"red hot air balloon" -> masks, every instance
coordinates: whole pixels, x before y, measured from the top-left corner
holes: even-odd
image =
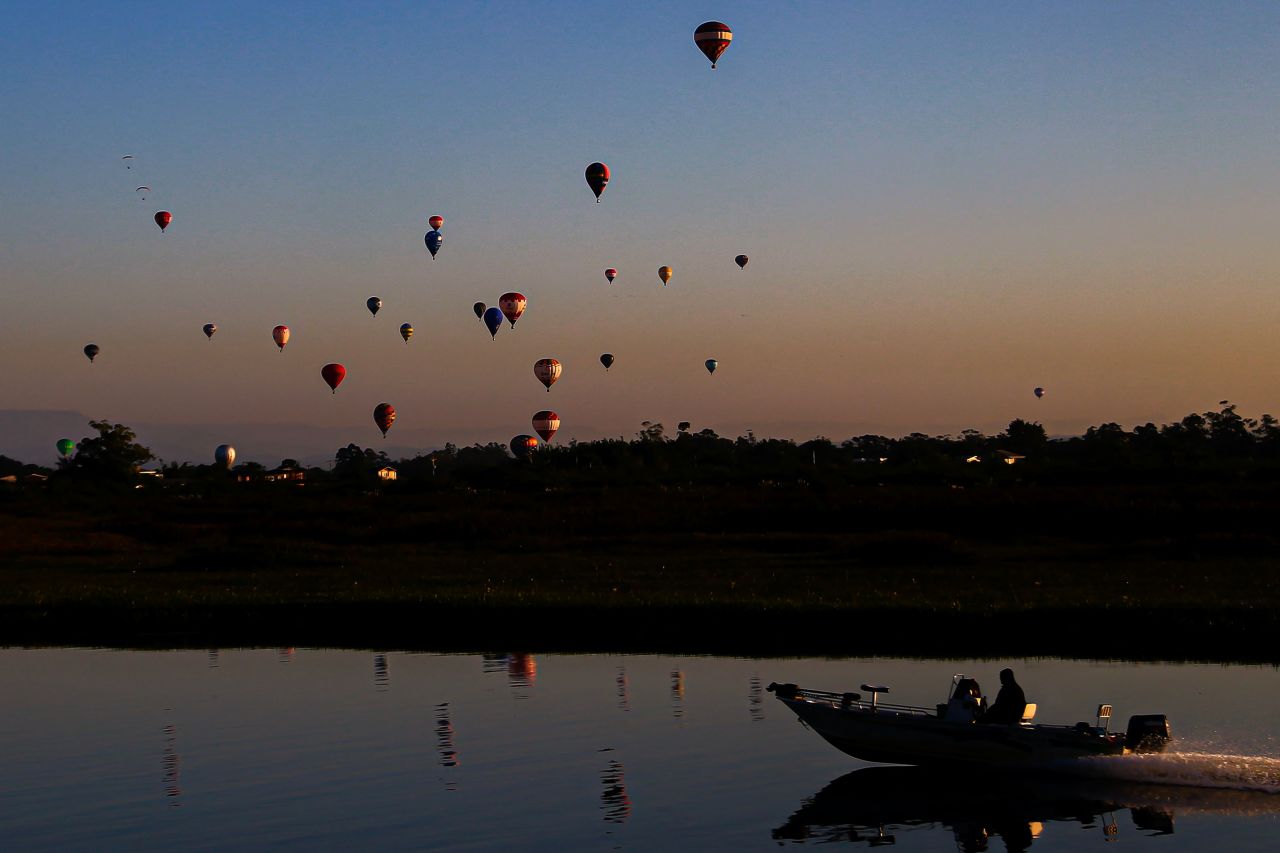
[[[550,388],[560,377],[562,371],[562,367],[559,361],[553,358],[546,358],[536,361],[534,367],[534,373],[537,379],[545,385],[549,393]]]
[[[390,403],[383,402],[376,406],[373,413],[373,419],[385,438],[387,431],[390,429],[396,418],[396,413],[394,408]]]
[[[330,363],[324,365],[321,370],[322,377],[332,390],[336,395],[336,389],[342,382],[346,375],[346,369],[341,363]]]
[[[560,420],[558,414],[552,411],[544,410],[536,413],[532,419],[532,424],[535,430],[545,441],[549,442],[560,427]]]
[[[439,215],[433,215],[428,219],[431,230],[439,230],[444,223],[444,218]]]
[[[503,293],[499,300],[499,308],[510,324],[512,328],[526,308],[527,300],[524,295],[516,292]]]
[[[595,194],[597,203],[599,203],[601,194],[603,193],[609,182],[610,178],[610,172],[609,168],[606,164],[599,162],[595,162],[586,167],[585,174],[586,180],[589,186]]]
[[[159,211],[154,216],[154,220],[163,233],[171,222],[173,218],[172,214],[167,211]]]
[[[290,337],[290,332],[289,327],[282,325],[278,325],[273,328],[272,335],[274,341],[282,352]]]
[[[732,31],[726,24],[716,21],[708,21],[697,27],[694,33],[694,40],[696,45],[711,62],[713,70],[717,61],[726,50],[733,38]]]
[[[607,268],[604,273],[609,283],[612,283],[616,277],[618,273],[617,269],[613,268]]]

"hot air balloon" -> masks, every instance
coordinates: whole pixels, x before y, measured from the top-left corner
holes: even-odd
[[[345,377],[346,373],[345,367],[339,363],[328,363],[323,366],[321,370],[322,377],[329,386],[334,394],[336,394],[336,388],[341,384]]]
[[[543,358],[534,363],[534,373],[538,380],[542,382],[549,392],[551,386],[559,379],[562,372],[562,367],[559,361],[553,358]]]
[[[439,230],[431,230],[425,236],[424,241],[433,259],[433,261],[442,244],[444,238]]]
[[[536,413],[532,419],[532,424],[535,430],[545,441],[549,442],[560,427],[560,421],[559,417],[554,411],[544,410]]]
[[[371,314],[376,316],[378,312],[383,306],[382,300],[375,296],[371,296],[366,301],[366,305]]]
[[[659,278],[663,281],[664,288],[672,277],[673,271],[671,267],[665,265],[659,268],[658,273]]]
[[[476,302],[473,306],[473,311],[478,319],[482,319],[486,310],[486,304],[482,302]]]
[[[524,295],[516,292],[503,293],[499,300],[499,306],[502,313],[513,327],[526,308],[527,300]]]
[[[444,223],[444,218],[439,215],[432,215],[428,221],[431,229],[437,231],[441,228]]]
[[[383,402],[376,406],[373,413],[373,418],[376,424],[381,430],[384,437],[396,419],[396,413],[394,408],[390,403]]]
[[[56,443],[56,447],[60,455],[67,458],[75,448],[75,442],[70,439],[64,438],[58,440]]]
[[[1041,398],[1045,395],[1045,391],[1043,387],[1036,387],[1033,392],[1037,398]]]
[[[86,356],[92,363],[100,351],[100,347],[96,344],[90,343],[83,348],[83,351]]]
[[[511,451],[516,458],[526,460],[530,459],[533,451],[537,449],[538,443],[537,439],[533,436],[525,434],[521,434],[512,438],[510,444]]]
[[[597,203],[599,203],[600,197],[608,185],[610,178],[610,171],[608,166],[600,162],[595,162],[587,166],[585,172],[586,181],[596,196]]]
[[[740,268],[744,269],[747,264],[749,260],[745,254],[741,254],[735,257],[735,262]]]
[[[718,361],[715,359],[707,359],[704,363],[706,368],[710,374],[714,374],[714,373],[718,366]]]
[[[159,211],[154,216],[154,220],[163,233],[171,222],[173,218],[172,214],[167,211]]]
[[[617,269],[613,268],[607,268],[604,272],[605,276],[610,284],[613,282],[618,273]]]
[[[732,31],[726,24],[716,21],[710,21],[702,24],[695,29],[694,40],[697,47],[711,62],[713,70],[717,61],[727,48],[732,40]]]
[[[230,469],[234,463],[236,452],[233,446],[224,444],[218,446],[215,450],[214,455],[215,463],[219,466],[225,469]]]
[[[496,332],[500,329],[503,318],[502,311],[496,307],[491,307],[484,311],[482,319],[485,325],[496,341]]]
[[[214,334],[219,330],[215,323],[208,323],[203,326],[203,331],[210,340]]]
[[[615,360],[614,354],[606,353],[600,356],[600,361],[607,371],[611,367]]]
[[[282,352],[290,337],[290,332],[289,327],[282,325],[278,325],[272,329],[272,336],[274,341]]]
[[[400,326],[400,333],[405,342],[407,343],[414,333],[414,327],[409,323],[405,323]]]

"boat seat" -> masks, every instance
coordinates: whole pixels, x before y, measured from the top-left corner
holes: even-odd
[[[1027,723],[1034,719],[1037,709],[1037,703],[1027,703],[1020,722]]]
[[[886,686],[864,684],[861,685],[861,689],[871,693],[871,710],[876,711],[878,694],[883,693],[888,693],[890,689]]]

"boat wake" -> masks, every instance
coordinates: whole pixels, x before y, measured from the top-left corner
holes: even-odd
[[[1170,751],[1165,753],[1077,759],[1071,768],[1074,775],[1082,775],[1092,778],[1143,784],[1168,785],[1246,791],[1280,795],[1280,758],[1259,756]]]

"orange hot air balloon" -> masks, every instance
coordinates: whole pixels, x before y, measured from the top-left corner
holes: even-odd
[[[167,211],[159,211],[154,216],[154,220],[163,233],[171,222],[173,218],[172,214]]]
[[[733,36],[731,29],[724,23],[716,21],[708,21],[697,27],[694,34],[695,44],[712,63],[712,68],[715,69],[717,61],[731,43]]]
[[[595,195],[598,204],[601,196],[610,181],[610,171],[608,166],[601,162],[593,162],[585,170],[586,181]]]
[[[549,442],[560,427],[560,418],[554,411],[544,410],[536,413],[532,419],[532,424],[535,430],[545,441]]]
[[[518,459],[522,459],[527,460],[531,458],[532,452],[536,450],[538,445],[538,440],[533,436],[522,434],[512,438],[510,444],[512,454]]]
[[[671,267],[664,265],[659,268],[658,273],[659,278],[662,280],[664,288],[672,277],[673,271]]]
[[[332,390],[336,395],[336,388],[341,384],[345,377],[346,373],[345,367],[339,363],[330,363],[324,365],[321,370],[322,377]]]
[[[604,272],[608,282],[612,283],[618,274],[617,269],[613,268],[607,268]]]
[[[534,373],[538,380],[544,384],[549,392],[550,387],[561,377],[562,367],[559,361],[553,358],[545,358],[537,361],[534,366]]]
[[[272,336],[274,341],[282,352],[290,337],[290,331],[288,326],[282,325],[276,325],[272,331]]]
[[[439,230],[444,223],[444,217],[437,215],[433,215],[428,220],[430,228],[433,230]]]
[[[388,403],[384,402],[377,405],[373,412],[373,418],[375,423],[380,429],[384,437],[396,419],[396,413],[394,407]]]
[[[499,299],[499,308],[510,324],[512,328],[526,308],[527,300],[525,296],[517,292],[509,292],[503,294]]]

